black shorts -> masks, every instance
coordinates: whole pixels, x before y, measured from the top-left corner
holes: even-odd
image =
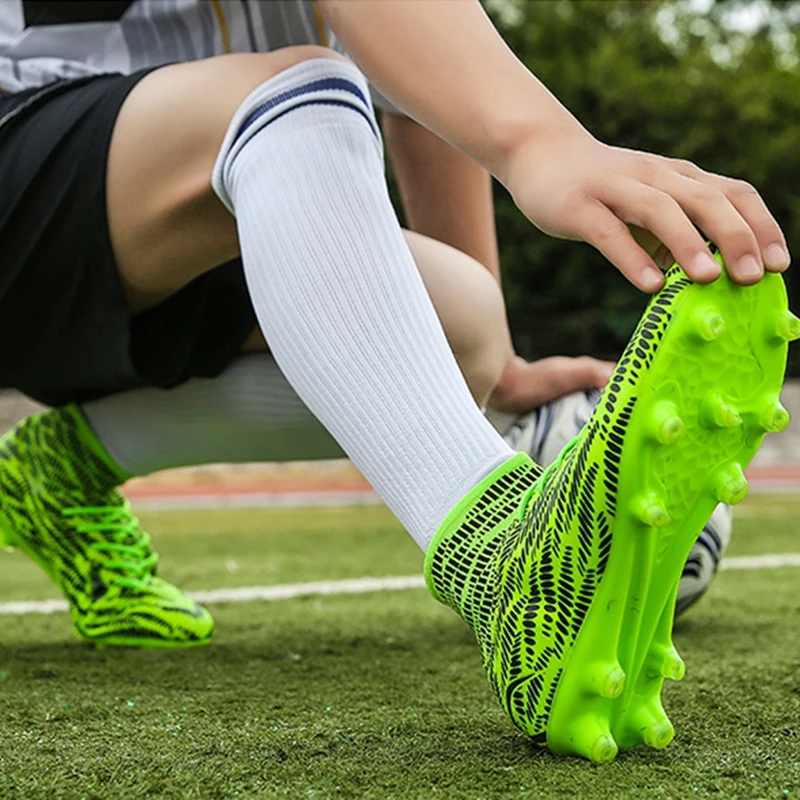
[[[119,277],[108,233],[105,192],[107,156],[114,123],[126,96],[147,71],[128,76],[108,75],[62,82],[0,98],[0,387],[15,388],[50,406],[83,401],[142,386],[171,387],[193,377],[215,377],[235,358],[256,323],[240,261],[228,263],[202,276],[159,305],[135,316],[130,313]]]

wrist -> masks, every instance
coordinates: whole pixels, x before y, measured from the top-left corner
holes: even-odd
[[[490,396],[488,405],[493,408],[504,411],[516,393],[521,373],[527,365],[526,361],[512,352],[508,359],[501,375]]]
[[[492,173],[514,196],[515,175],[529,175],[531,167],[535,168],[537,163],[544,165],[552,163],[555,154],[566,153],[573,145],[583,146],[597,140],[570,114],[566,111],[563,117],[534,125],[521,126],[516,129],[512,126],[497,134],[497,161]]]

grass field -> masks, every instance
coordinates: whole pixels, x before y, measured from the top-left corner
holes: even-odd
[[[668,686],[665,704],[679,734],[666,751],[635,750],[602,767],[537,751],[504,717],[483,679],[477,648],[463,623],[420,590],[212,606],[218,624],[214,645],[192,651],[95,651],[72,638],[66,614],[0,616],[0,798],[248,798],[252,797],[487,798],[769,798],[800,798],[800,568],[721,572],[708,597],[681,621],[675,640],[689,667],[684,682]],[[143,517],[162,556],[162,575],[191,590],[419,573],[422,557],[384,508],[206,511],[149,513]],[[800,498],[756,496],[739,507],[731,555],[800,552]],[[57,597],[45,578],[21,554],[0,555],[0,602]]]

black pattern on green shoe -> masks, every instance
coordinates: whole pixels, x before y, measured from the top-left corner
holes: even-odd
[[[26,419],[0,440],[0,542],[23,551],[42,567],[67,599],[76,635],[100,646],[175,647],[207,644],[213,632],[213,621],[208,612],[170,584],[155,575],[158,557],[117,486],[125,478],[117,471],[77,408],[69,406]]]
[[[660,705],[664,678],[681,679],[685,668],[671,641],[676,591],[687,555],[717,502],[738,503],[748,490],[743,472],[767,432],[782,430],[790,421],[778,398],[785,368],[788,340],[800,337],[800,322],[789,313],[782,277],[770,274],[756,286],[738,287],[725,276],[706,286],[695,285],[676,267],[668,273],[665,288],[651,301],[588,424],[543,474],[524,454],[511,459],[465,498],[440,527],[426,557],[426,577],[432,593],[470,622],[480,645],[488,677],[503,707],[518,726],[553,751],[605,761],[640,742],[659,748],[667,745],[675,732]]]

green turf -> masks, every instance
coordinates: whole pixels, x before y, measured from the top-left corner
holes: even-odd
[[[146,529],[152,532],[154,545],[161,556],[160,575],[188,590],[245,586],[392,575],[421,574],[423,558],[418,548],[383,506],[365,506],[356,508],[247,510],[227,510],[143,513],[140,518]],[[0,558],[0,600],[54,598],[60,596],[37,568],[19,553],[9,559]],[[330,547],[333,536],[336,544]]]
[[[679,735],[666,751],[635,750],[603,768],[537,751],[507,721],[489,692],[469,630],[452,613],[431,601],[423,590],[216,606],[218,633],[212,647],[186,652],[95,652],[71,638],[66,614],[0,618],[0,798],[218,798],[232,797],[516,798],[775,798],[800,797],[800,569],[722,572],[708,597],[681,621],[676,641],[689,666],[686,680],[667,689],[665,704]],[[174,512],[144,516],[162,556],[164,576],[195,589],[420,572],[422,557],[383,508],[353,510]],[[740,507],[731,553],[800,552],[800,499],[755,496]],[[53,597],[46,581],[19,554],[0,556],[0,601]]]

